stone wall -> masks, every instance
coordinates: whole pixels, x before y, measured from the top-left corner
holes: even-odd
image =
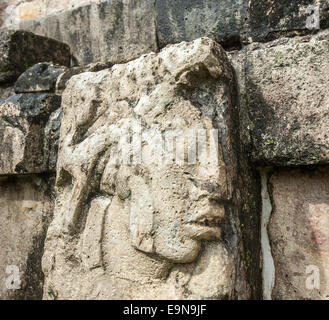
[[[328,240],[329,188],[328,184],[329,144],[328,80],[329,70],[329,4],[328,0],[276,1],[238,0],[234,1],[191,0],[108,0],[75,2],[63,1],[9,1],[2,3],[3,23],[18,31],[1,29],[0,64],[0,183],[2,207],[0,214],[4,226],[0,241],[3,254],[0,258],[1,298],[88,299],[178,299],[328,299]],[[204,162],[184,163],[194,155],[188,144],[198,129],[208,131],[202,146],[217,145],[217,155]],[[183,134],[183,156],[179,155],[179,138],[174,135],[176,154],[165,139],[168,132]],[[17,290],[6,287],[17,270],[12,267],[18,267],[21,283]],[[151,163],[144,163],[132,150],[151,156]],[[17,19],[18,8],[35,8]],[[171,159],[162,166],[152,160],[167,156]],[[199,148],[199,161],[209,153]],[[118,155],[129,163],[115,163]],[[20,238],[13,236],[22,229]],[[136,132],[142,136],[136,141]],[[198,131],[197,140],[203,135]]]
[[[284,0],[274,1],[242,0],[226,1],[204,0],[144,0],[140,1],[128,0],[104,0],[98,3],[94,3],[61,13],[51,15],[36,19],[25,20],[19,23],[19,28],[50,37],[68,43],[71,47],[78,64],[86,64],[97,61],[126,62],[135,58],[140,54],[160,49],[169,44],[193,40],[203,36],[211,37],[228,49],[240,48],[244,45],[257,41],[270,41],[285,36],[291,36],[311,34],[327,27],[329,14],[328,7],[328,0],[320,0],[288,1]]]
[[[0,259],[0,299],[41,299],[43,295],[44,276],[41,266],[41,262],[47,230],[52,219],[55,200],[54,186],[61,112],[61,94],[55,94],[55,85],[57,77],[70,65],[71,54],[68,46],[57,41],[22,31],[10,31],[3,28],[0,33],[1,42],[0,127],[0,217],[1,232],[0,241],[1,250]],[[59,64],[56,68],[52,62]],[[34,65],[37,61],[43,63]]]

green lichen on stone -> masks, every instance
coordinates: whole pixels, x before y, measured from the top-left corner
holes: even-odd
[[[7,74],[5,75],[9,76],[14,72],[11,70],[6,68],[2,68],[1,71],[1,72]]]
[[[129,197],[131,194],[131,190],[127,190],[129,191],[126,191],[118,193],[118,195],[119,199],[123,201],[128,198],[129,198]]]
[[[251,265],[250,264],[251,257],[251,253],[250,250],[247,250],[245,259],[246,261],[247,266]]]
[[[276,63],[283,57],[283,53],[281,51],[277,51],[279,52],[276,52],[274,58]]]
[[[53,300],[58,300],[58,292],[55,292],[50,286],[48,292],[49,297]]]
[[[28,62],[25,62],[24,65],[25,70],[26,70],[33,66],[33,64]]]

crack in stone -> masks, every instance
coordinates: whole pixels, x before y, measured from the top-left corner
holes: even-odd
[[[261,182],[262,209],[261,218],[261,243],[263,266],[262,274],[263,280],[263,296],[264,300],[272,300],[272,291],[274,287],[275,279],[275,267],[273,257],[271,251],[271,247],[269,238],[268,233],[268,224],[269,224],[272,211],[272,205],[270,195],[268,189],[268,183],[272,168],[260,168]]]

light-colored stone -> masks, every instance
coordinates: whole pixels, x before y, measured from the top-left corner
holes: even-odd
[[[273,210],[269,226],[269,234],[275,267],[275,285],[272,292],[272,299],[329,299],[329,212],[329,167],[325,167],[317,169],[305,170],[300,169],[280,171],[274,173],[270,180],[272,192],[272,200]]]
[[[61,41],[70,45],[71,50],[79,65],[86,65],[95,62],[108,62],[119,63],[128,61],[137,58],[142,54],[157,50],[154,1],[148,0],[135,1],[133,0],[108,0],[79,7],[73,10],[69,10],[42,18],[22,21],[19,25],[20,29],[31,31],[31,32]]]
[[[13,25],[17,25],[21,21],[27,19],[35,18],[46,14],[46,4],[47,0],[1,0],[2,4],[0,7],[0,27],[9,27]]]
[[[86,5],[92,3],[98,3],[103,1],[105,0],[47,0],[47,14],[50,14],[54,12],[67,10]]]
[[[27,2],[23,2],[18,5],[16,9],[17,14],[17,18],[21,21],[23,20],[30,19],[42,16],[46,14],[46,0],[35,0]]]
[[[110,62],[104,63],[97,62],[99,63],[93,63],[83,67],[73,67],[68,69],[63,73],[59,76],[56,82],[56,92],[57,94],[61,94],[66,87],[67,83],[70,79],[72,77],[81,73],[88,72],[95,72],[111,68],[114,64]]]
[[[55,13],[59,11],[68,10],[94,2],[100,2],[104,0],[1,0],[0,7],[0,27],[9,27],[14,25],[18,25],[21,21],[38,17],[46,16]]]
[[[150,53],[126,64],[116,65],[109,69],[94,73],[86,72],[71,78],[63,94],[63,117],[60,140],[60,149],[57,168],[57,198],[54,218],[48,231],[43,262],[45,277],[44,298],[52,299],[54,295],[60,299],[220,299],[246,298],[249,294],[244,265],[240,228],[238,216],[240,206],[235,184],[237,161],[233,147],[236,135],[233,119],[235,110],[232,104],[234,82],[233,73],[224,51],[219,45],[206,37],[192,42],[167,47],[158,54]],[[160,148],[155,144],[156,134],[187,129],[211,130],[218,129],[214,134],[216,153],[210,153],[207,161],[188,164],[177,155],[170,153],[170,143]],[[138,152],[134,154],[133,163],[116,162],[116,147],[125,146],[129,135],[142,129],[140,145],[136,140],[134,146],[142,149],[143,161],[138,160]],[[205,157],[206,148],[213,141],[209,138],[203,143],[199,141],[199,157]],[[169,162],[153,162],[157,155],[164,155]]]
[[[329,113],[328,109],[329,101],[328,83],[329,79],[329,47],[328,32],[322,36],[312,38],[308,37],[292,39],[264,45],[251,46],[247,54],[246,73],[247,103],[250,122],[243,125],[251,129],[252,149],[252,160],[258,164],[291,165],[306,165],[328,163],[329,159]]]
[[[44,277],[41,268],[41,260],[43,253],[43,246],[48,226],[52,216],[53,210],[52,185],[54,182],[54,178],[37,176],[31,177],[26,176],[13,178],[0,177],[0,290],[0,299],[41,299],[43,292],[43,281]]]

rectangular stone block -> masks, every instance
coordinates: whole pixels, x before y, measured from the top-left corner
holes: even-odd
[[[47,176],[25,176],[23,177],[0,177],[0,299],[18,300],[35,299],[41,299],[43,291],[43,283],[44,277],[41,267],[41,261],[43,253],[44,241],[49,223],[52,217],[53,207],[53,200],[52,196],[53,190],[51,186],[54,182],[54,178]]]
[[[252,160],[258,164],[283,165],[306,165],[328,163],[329,159],[329,93],[328,89],[329,73],[329,47],[328,34],[317,37],[298,38],[291,40],[281,40],[275,44],[261,45],[248,52],[246,67],[246,80],[247,104],[250,122],[243,126],[250,128],[252,144]]]
[[[213,0],[162,0],[156,2],[157,23],[159,44],[161,48],[168,44],[194,40],[200,37],[208,36],[213,38],[218,42],[225,46],[229,46],[233,44],[240,43],[240,37],[247,19],[247,15],[248,1],[242,0],[236,0],[232,1],[228,0],[221,1]]]
[[[249,35],[253,41],[269,41],[280,37],[285,34],[289,35],[304,34],[315,32],[324,26],[327,15],[326,8],[327,0],[278,0],[274,1],[270,0],[250,0],[249,14],[250,26]]]
[[[41,18],[22,21],[19,26],[22,29],[62,41],[70,45],[73,54],[77,60],[78,65],[86,65],[93,62],[105,62],[110,61],[114,63],[118,63],[128,61],[136,58],[143,54],[157,49],[156,36],[154,1],[148,0],[137,1],[129,0],[110,0],[98,3],[94,3],[56,14]]]
[[[329,232],[329,169],[327,165],[316,170],[287,170],[275,172],[270,179],[271,189],[271,199],[273,209],[268,229],[275,269],[275,279],[272,294],[272,299],[293,299],[302,300],[307,299],[316,300],[320,299],[328,300],[329,294]]]
[[[30,32],[22,31],[16,31],[5,29],[0,29],[0,85],[14,82],[26,69],[39,62],[52,62],[55,64],[66,66],[70,66],[71,57],[69,46],[65,44],[52,39],[36,35]]]
[[[47,15],[60,11],[67,10],[94,2],[100,2],[103,0],[1,0],[0,5],[0,27],[7,27],[20,22],[24,20]]]
[[[0,100],[0,175],[6,175],[34,173],[39,173],[54,170],[56,161],[57,145],[59,136],[60,118],[59,112],[61,101],[61,97],[53,94],[22,94],[12,96],[6,100]]]

